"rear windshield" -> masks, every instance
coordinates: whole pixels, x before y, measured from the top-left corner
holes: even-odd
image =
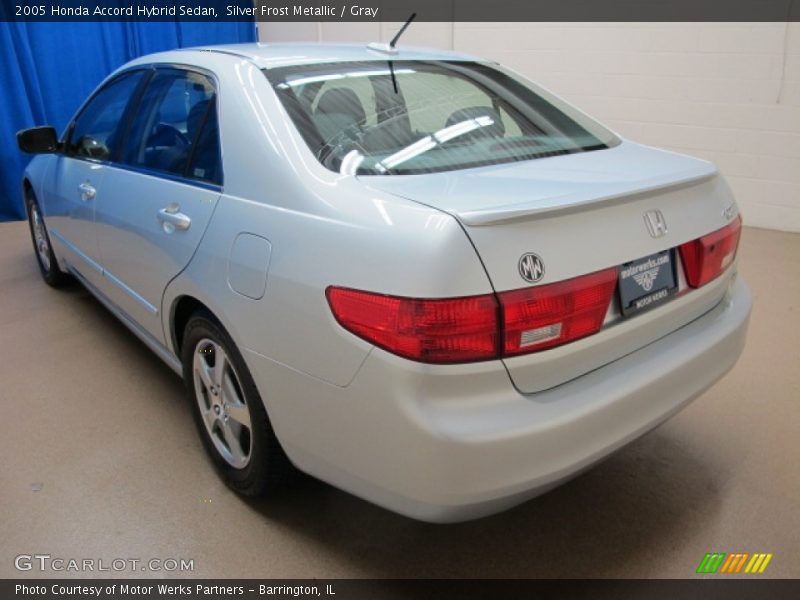
[[[335,172],[362,175],[402,175],[446,171],[610,148],[620,142],[614,134],[545,91],[521,82],[508,73],[483,63],[452,61],[370,61],[291,66],[269,69],[264,71],[297,128],[313,153],[324,166]]]

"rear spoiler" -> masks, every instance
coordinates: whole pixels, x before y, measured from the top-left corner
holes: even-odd
[[[487,226],[536,217],[560,215],[583,210],[590,205],[609,205],[636,200],[649,193],[690,186],[714,178],[719,172],[712,163],[708,163],[707,168],[700,170],[696,168],[680,173],[635,182],[635,188],[628,184],[621,183],[614,187],[606,190],[601,195],[584,193],[556,196],[543,201],[539,199],[528,203],[522,202],[484,209],[457,212],[453,214],[464,224],[470,226]]]

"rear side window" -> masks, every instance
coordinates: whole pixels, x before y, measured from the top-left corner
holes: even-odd
[[[132,122],[121,158],[122,163],[146,169],[221,185],[222,178],[216,104],[216,92],[212,79],[200,73],[175,69],[158,71],[147,86]]]
[[[263,70],[308,146],[322,164],[335,172],[364,175],[400,175],[435,172],[534,159],[549,156],[604,149],[620,143],[614,134],[557,98],[501,69],[483,63],[432,60],[428,61],[369,61],[287,66]]]
[[[128,105],[144,75],[142,70],[121,75],[104,86],[85,106],[74,123],[70,133],[66,151],[69,155],[100,160],[109,160],[114,146],[119,137],[119,129]]]

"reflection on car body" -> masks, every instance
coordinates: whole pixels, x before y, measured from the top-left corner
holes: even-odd
[[[664,421],[732,368],[743,347],[751,303],[749,290],[735,271],[741,221],[728,186],[711,163],[625,141],[559,98],[501,66],[460,54],[403,48],[388,53],[359,45],[250,45],[181,50],[142,57],[114,72],[84,104],[60,138],[48,127],[19,133],[20,148],[37,154],[24,173],[23,185],[37,260],[46,281],[56,286],[76,277],[184,380],[202,442],[225,482],[245,496],[275,491],[293,466],[404,515],[437,522],[470,519],[515,505],[571,477]]]

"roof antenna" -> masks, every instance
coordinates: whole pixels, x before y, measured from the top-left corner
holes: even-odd
[[[387,54],[396,54],[398,51],[396,47],[396,43],[412,22],[416,17],[418,13],[412,13],[405,23],[394,37],[388,44],[378,43],[371,43],[367,46],[369,49]]]
[[[415,19],[418,13],[412,13],[405,23],[395,36],[390,42],[389,45],[390,48],[394,49],[398,40],[406,30],[414,19]]]

